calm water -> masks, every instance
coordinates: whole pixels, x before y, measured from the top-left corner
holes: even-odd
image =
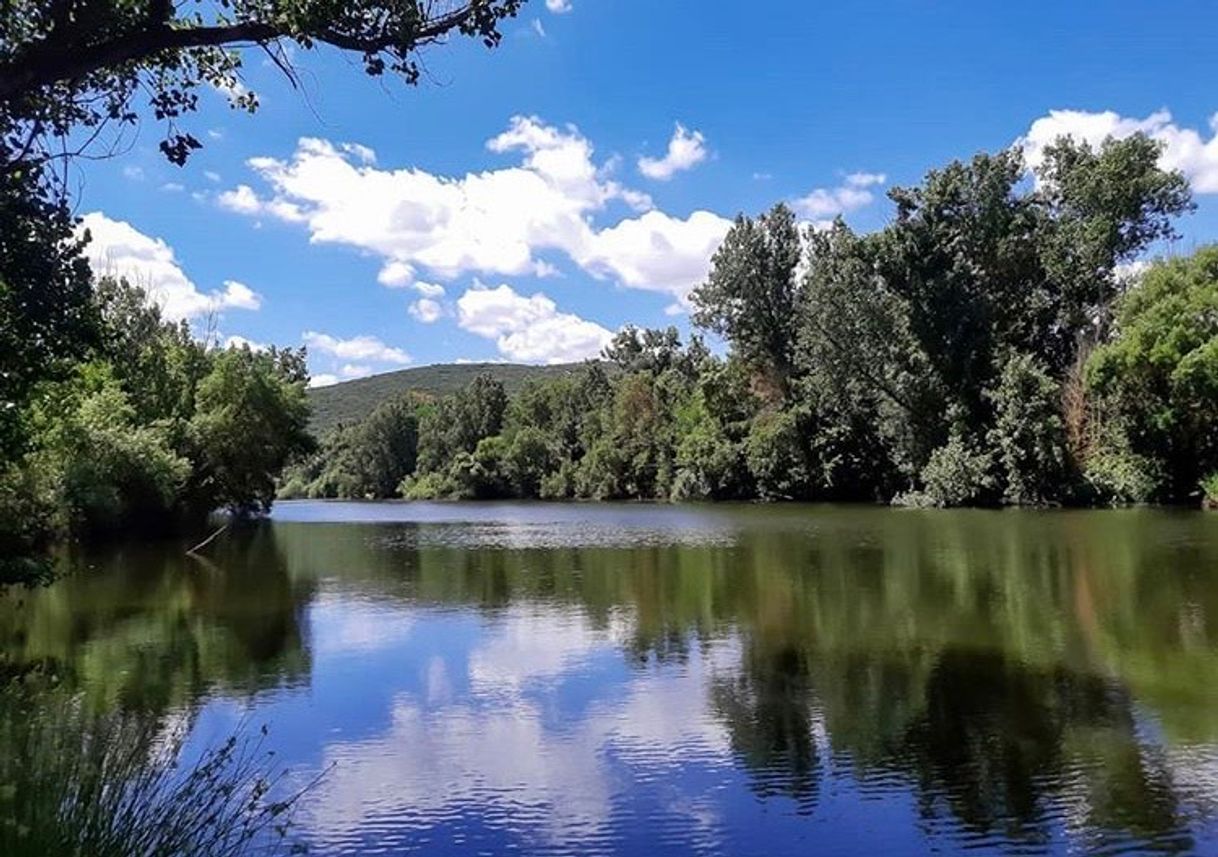
[[[282,504],[265,527],[221,537],[204,564],[183,556],[181,546],[130,549],[71,560],[83,572],[44,590],[0,594],[0,650],[9,668],[45,663],[97,708],[124,706],[190,722],[200,745],[245,721],[269,724],[272,742],[298,783],[330,770],[305,799],[296,822],[312,853],[608,853],[629,854],[1218,853],[1218,514],[1152,512],[926,512],[834,507],[697,507],[513,504]]]

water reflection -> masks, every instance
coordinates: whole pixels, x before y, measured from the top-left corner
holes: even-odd
[[[210,692],[247,694],[270,687],[307,682],[309,667],[301,620],[316,590],[316,581],[291,576],[272,530],[263,530],[221,546],[209,561],[199,562],[174,544],[130,547],[93,555],[70,554],[62,559],[66,576],[52,587],[29,589],[13,587],[0,591],[0,664],[18,671],[36,666],[57,677],[65,687],[82,691],[95,709],[117,706],[163,711],[189,705]]]
[[[0,603],[0,648],[10,668],[49,663],[96,705],[199,710],[197,730],[218,735],[249,714],[272,723],[281,752],[305,777],[335,765],[301,813],[315,853],[473,850],[786,853],[918,853],[935,850],[1214,852],[1218,840],[1218,517],[1155,512],[929,513],[871,509],[501,505],[287,505],[273,524],[228,538],[204,567],[172,551],[155,549],[74,560],[99,566],[42,591],[8,592]]]

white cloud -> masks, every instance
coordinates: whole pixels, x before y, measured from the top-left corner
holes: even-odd
[[[1140,132],[1163,143],[1165,147],[1160,163],[1163,168],[1178,170],[1189,180],[1195,193],[1202,194],[1218,193],[1218,114],[1211,118],[1208,139],[1197,130],[1176,125],[1169,110],[1160,110],[1143,119],[1123,117],[1113,111],[1091,112],[1072,110],[1052,110],[1049,114],[1034,121],[1025,136],[1017,142],[1023,147],[1028,166],[1036,169],[1043,161],[1045,148],[1064,135],[1099,146],[1108,137],[1120,139]]]
[[[261,305],[261,297],[245,284],[232,280],[225,281],[223,290],[201,293],[183,271],[171,247],[164,240],[143,234],[127,222],[114,220],[99,212],[92,212],[82,217],[81,230],[88,230],[93,239],[86,250],[95,273],[124,277],[147,292],[150,300],[161,308],[166,318],[173,320],[190,319],[229,309],[257,310]]]
[[[123,168],[122,173],[125,178],[135,181],[144,181],[146,177],[143,168],[137,165],[129,165]]]
[[[348,142],[341,144],[340,148],[345,152],[354,156],[359,160],[366,164],[375,164],[377,158],[374,150],[362,144]]]
[[[654,180],[667,181],[678,172],[691,169],[706,159],[705,139],[702,133],[697,130],[690,132],[678,122],[673,136],[669,142],[666,155],[660,159],[641,157],[638,161],[638,169],[645,176]]]
[[[248,348],[253,351],[258,352],[264,351],[268,349],[267,345],[247,338],[239,335],[230,335],[223,340],[223,346],[226,348]]]
[[[857,172],[846,176],[844,183],[834,188],[819,188],[812,190],[809,194],[794,201],[794,207],[801,213],[811,218],[822,220],[831,218],[857,210],[870,204],[874,199],[874,193],[870,188],[883,184],[887,179],[885,174],[879,173]]]
[[[440,285],[419,281],[412,284],[412,288],[425,297],[432,298],[436,298],[444,296],[446,292],[444,287]]]
[[[160,186],[160,190],[167,192],[181,192],[185,190],[185,186],[180,183],[174,182],[166,182]]]
[[[476,287],[467,291],[457,300],[458,323],[461,328],[480,336],[495,340],[500,353],[511,359],[528,362],[563,363],[597,356],[612,337],[612,332],[599,325],[569,313],[559,312],[554,302],[541,292],[526,298],[505,284],[494,288]]]
[[[328,373],[323,373],[319,374],[311,374],[308,386],[311,388],[318,388],[330,386],[337,384],[341,380],[337,375]]]
[[[562,14],[571,12],[573,8],[570,0],[546,0],[545,5],[550,12],[557,14]]]
[[[410,286],[414,280],[415,272],[412,266],[400,260],[391,260],[382,267],[377,278],[379,283],[390,288],[400,288]]]
[[[306,331],[302,337],[305,344],[309,349],[331,355],[338,358],[348,360],[366,360],[403,365],[412,362],[412,358],[402,349],[388,346],[378,338],[371,336],[358,336],[348,339],[338,339],[330,335],[313,331]]]
[[[612,179],[614,160],[597,165],[591,143],[575,128],[546,125],[536,117],[513,117],[506,131],[488,141],[487,148],[497,154],[519,154],[519,165],[456,177],[437,175],[415,168],[389,170],[361,162],[348,149],[325,140],[303,138],[288,161],[262,156],[248,162],[271,189],[268,197],[238,187],[228,192],[222,203],[247,215],[267,215],[306,226],[314,243],[339,243],[373,253],[384,259],[378,280],[389,287],[409,287],[420,269],[444,280],[471,273],[510,276],[549,276],[557,271],[540,253],[556,249],[596,276],[617,278],[625,286],[669,293],[681,300],[700,281],[730,221],[707,212],[696,212],[684,219],[652,210],[651,198]],[[615,203],[642,211],[603,229],[592,220]],[[639,252],[668,254],[665,259],[639,259]]]
[[[224,284],[224,290],[219,295],[220,307],[250,310],[255,311],[261,308],[262,297],[240,281],[226,280]]]
[[[262,203],[249,185],[241,184],[234,189],[221,192],[217,197],[218,204],[222,207],[239,213],[252,214],[259,212],[262,208]]]
[[[887,175],[883,173],[858,172],[847,175],[846,180],[847,184],[854,187],[867,187],[875,185],[881,185],[887,182]]]
[[[613,278],[630,287],[670,293],[683,300],[691,289],[705,280],[710,268],[711,258],[732,225],[731,221],[710,212],[696,211],[684,220],[653,210],[638,218],[624,220],[615,226],[592,235],[577,257],[579,264],[595,276]]]
[[[436,322],[443,315],[443,310],[441,304],[433,299],[424,297],[417,300],[410,305],[409,311],[412,316],[422,323],[429,324]]]
[[[355,379],[370,376],[373,371],[373,367],[363,364],[345,364],[339,369],[339,374],[345,379]]]
[[[542,38],[546,38],[546,31],[540,19],[534,18],[531,23],[531,27],[538,37]]]
[[[208,170],[204,172],[204,176],[210,181],[214,183],[220,182],[221,178],[220,174],[214,171]]]

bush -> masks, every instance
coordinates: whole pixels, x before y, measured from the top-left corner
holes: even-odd
[[[563,461],[557,470],[549,474],[542,479],[539,488],[539,496],[543,499],[557,500],[573,498],[576,494],[578,467],[570,461]]]
[[[48,412],[39,418],[50,423],[40,434],[41,449],[27,458],[26,465],[44,485],[40,492],[49,498],[55,509],[55,526],[59,532],[97,536],[134,528],[153,528],[162,526],[176,514],[179,494],[190,473],[190,463],[172,450],[163,427],[137,425],[133,409],[124,391],[105,372],[88,374],[48,391]]]
[[[987,394],[995,410],[995,422],[987,437],[989,447],[993,449],[1003,478],[1003,501],[1013,505],[1045,505],[1060,502],[1070,483],[1068,472],[1064,425],[1061,413],[1061,387],[1033,357],[1022,354],[1010,358],[1003,367],[997,388]]]
[[[419,500],[446,499],[454,497],[458,492],[458,487],[448,478],[447,474],[436,472],[430,472],[424,474],[407,477],[398,488],[399,492],[406,500]]]
[[[811,481],[802,437],[794,414],[786,410],[759,415],[752,425],[746,443],[747,464],[761,498],[767,500],[787,500],[804,498],[808,495]]]
[[[1164,481],[1162,464],[1154,458],[1136,452],[1132,449],[1124,424],[1117,419],[1102,423],[1097,432],[1099,436],[1085,462],[1083,476],[1087,485],[1093,493],[1095,501],[1110,505],[1147,504],[1161,492]]]
[[[1201,480],[1200,486],[1202,493],[1202,505],[1207,508],[1218,509],[1218,472],[1214,472]]]
[[[971,505],[982,505],[993,502],[995,483],[993,476],[993,454],[987,451],[977,450],[959,435],[954,435],[948,442],[934,451],[921,474],[923,492],[904,495],[897,500],[898,504],[949,507]]]

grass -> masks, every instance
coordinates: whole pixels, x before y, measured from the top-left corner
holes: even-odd
[[[300,850],[288,840],[292,811],[301,793],[278,797],[285,784],[271,754],[264,747],[266,728],[254,732],[244,729],[206,752],[191,766],[180,766],[186,728],[181,722],[167,726],[157,718],[122,710],[101,714],[86,711],[78,698],[48,690],[29,691],[27,679],[17,679],[0,694],[0,854],[12,857],[41,855],[105,857],[192,855],[218,857]]]
[[[368,415],[379,403],[392,396],[408,392],[439,396],[455,393],[470,383],[476,375],[485,372],[499,380],[511,396],[531,380],[550,378],[576,371],[582,364],[564,364],[549,366],[513,364],[480,363],[476,364],[443,364],[405,369],[309,390],[309,400],[313,410],[311,429],[319,437],[339,423],[354,423]]]

